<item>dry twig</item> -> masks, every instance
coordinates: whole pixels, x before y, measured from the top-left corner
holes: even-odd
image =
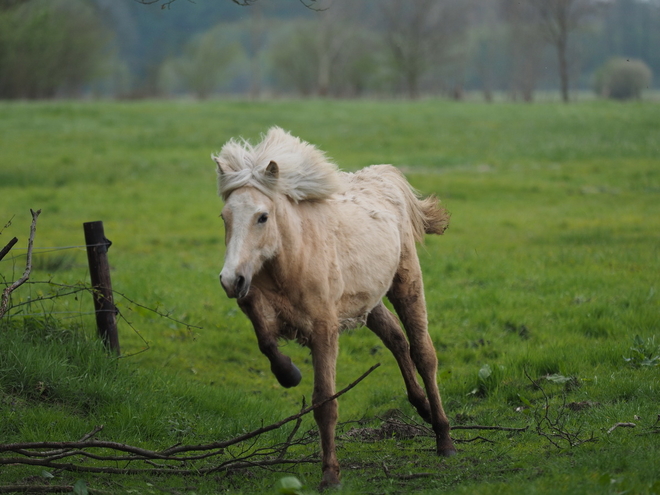
[[[528,427],[521,428],[511,427],[494,426],[474,425],[459,425],[457,426],[452,426],[450,430],[486,430],[501,431],[520,432],[524,432],[528,430]]]
[[[566,424],[568,420],[566,400],[566,395],[563,396],[563,401],[562,405],[558,407],[553,417],[551,413],[550,400],[544,389],[535,381],[531,378],[526,369],[524,369],[525,375],[536,388],[541,391],[544,398],[544,405],[535,409],[534,416],[536,424],[536,433],[545,438],[553,445],[558,448],[562,449],[562,442],[566,442],[570,448],[575,447],[587,442],[598,441],[593,432],[588,438],[581,438],[581,427],[578,427],[576,431],[571,431]]]
[[[608,428],[607,434],[611,433],[616,429],[620,427],[635,428],[637,425],[634,423],[630,423],[620,422],[613,425],[609,430]]]
[[[295,441],[303,416],[324,404],[336,399],[356,386],[378,367],[380,362],[372,367],[347,386],[326,400],[306,407],[304,400],[300,412],[277,422],[251,431],[228,440],[198,445],[178,445],[159,451],[155,451],[116,442],[91,439],[103,428],[97,427],[77,442],[26,442],[7,444],[0,444],[0,465],[24,464],[69,471],[114,474],[158,474],[195,475],[257,467],[267,468],[277,465],[298,464],[302,462],[312,462],[311,456],[296,460],[284,459],[288,449],[293,445],[301,445],[309,442],[310,434]],[[284,443],[253,450],[254,444],[246,447],[238,454],[231,453],[228,448],[256,438],[265,433],[279,428],[292,421],[297,421]],[[194,462],[221,455],[226,454],[230,458],[218,464],[202,467],[196,466]],[[148,468],[132,467],[116,467],[117,462],[135,463],[139,461],[148,464]],[[114,465],[87,465],[82,462],[75,462],[75,458],[80,457]],[[89,452],[92,449],[99,449],[100,453]],[[3,454],[14,455],[3,458]],[[70,462],[61,462],[66,458]]]
[[[0,250],[0,261],[7,255],[12,248],[18,241],[17,237],[13,237],[6,246],[1,249],[3,250]]]
[[[34,211],[31,209],[32,220],[28,242],[26,266],[23,276],[15,282],[7,287],[3,292],[2,299],[0,306],[0,320],[4,316],[7,310],[10,294],[28,280],[32,269],[32,251],[34,238],[36,231],[37,218],[41,212],[41,210]]]

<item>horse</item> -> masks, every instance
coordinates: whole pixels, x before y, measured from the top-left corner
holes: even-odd
[[[437,455],[448,456],[456,453],[436,381],[437,357],[429,334],[421,268],[416,250],[416,242],[422,242],[425,233],[442,234],[449,225],[449,215],[435,196],[423,198],[413,189],[399,170],[392,165],[373,165],[354,173],[341,172],[319,149],[278,127],[272,127],[257,145],[245,140],[230,139],[213,158],[217,165],[218,191],[224,202],[221,215],[224,222],[226,253],[219,278],[227,296],[233,299],[252,322],[260,350],[269,360],[272,373],[283,387],[294,387],[301,382],[301,371],[278,348],[278,339],[294,340],[311,350],[314,375],[313,404],[324,403],[313,411],[319,432],[322,456],[322,488],[340,484],[340,469],[335,450],[335,428],[338,417],[337,400],[327,401],[334,393],[339,334],[344,330],[365,326],[374,332],[394,355],[403,377],[409,401],[435,432]],[[385,295],[395,309],[399,319],[382,303]],[[427,394],[417,380],[416,371],[421,376]]]

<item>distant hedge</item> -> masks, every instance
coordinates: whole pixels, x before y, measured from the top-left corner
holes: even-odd
[[[652,79],[652,72],[648,65],[641,60],[621,58],[612,58],[601,67],[595,74],[594,89],[597,94],[603,97],[623,100],[628,99],[635,98],[639,99],[643,90],[649,87]]]

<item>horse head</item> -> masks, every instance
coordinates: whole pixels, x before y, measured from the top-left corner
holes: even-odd
[[[228,297],[233,298],[243,298],[248,294],[253,276],[259,271],[265,262],[276,255],[279,245],[279,239],[274,209],[275,203],[270,197],[254,187],[247,185],[234,190],[227,198],[221,216],[225,225],[225,239],[226,249],[224,265],[220,274],[220,281]],[[262,173],[275,182],[278,176],[278,165],[271,160]],[[220,163],[218,163],[219,174],[223,173]]]

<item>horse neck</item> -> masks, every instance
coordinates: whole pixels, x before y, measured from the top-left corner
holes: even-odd
[[[280,245],[277,253],[274,259],[270,260],[271,268],[276,279],[283,281],[291,276],[297,264],[297,260],[301,260],[301,254],[304,248],[304,234],[300,216],[300,212],[296,204],[285,197],[277,199],[276,218],[280,241]]]

